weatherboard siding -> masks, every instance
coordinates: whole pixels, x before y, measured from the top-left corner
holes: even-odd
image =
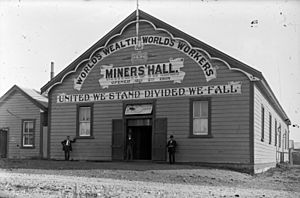
[[[190,103],[189,98],[165,99],[157,100],[156,117],[164,117],[168,118],[168,135],[173,134],[178,142],[178,147],[176,157],[178,161],[189,162],[226,163],[250,163],[249,146],[249,104],[244,104],[247,99],[247,86],[244,85],[243,90],[243,96],[233,96],[215,97],[211,97],[211,130],[212,138],[190,138],[190,118],[189,107]],[[226,104],[223,102],[227,100],[230,102]],[[231,100],[235,100],[233,104]],[[236,100],[237,97],[241,100]]]
[[[120,103],[95,103],[93,109],[94,109],[93,126],[93,135],[94,139],[77,139],[75,143],[72,145],[73,151],[71,154],[71,159],[80,160],[111,160],[111,143],[112,119],[118,119],[122,118],[122,112],[123,104],[119,102]],[[61,105],[55,106],[54,104],[51,113],[51,123],[50,158],[59,159],[64,159],[64,154],[62,150],[61,142],[68,136],[72,138],[76,137],[76,128],[77,104],[64,104],[63,106]]]
[[[0,128],[9,128],[8,137],[8,143],[7,158],[15,158],[19,159],[26,158],[36,158],[40,157],[40,109],[35,105],[26,97],[18,91],[13,92],[0,106]],[[35,144],[35,148],[21,148],[22,142],[22,119],[35,119],[35,138],[34,140]]]
[[[276,147],[275,145],[275,119],[277,122],[277,128],[281,123],[281,134],[283,134],[285,130],[288,131],[288,127],[282,119],[264,96],[257,86],[254,86],[254,162],[256,165],[263,164],[275,165],[276,163],[280,161],[279,152],[283,151],[287,152],[287,150],[283,148],[283,143],[280,148],[278,142]],[[262,128],[261,121],[262,117],[261,110],[262,105],[265,109],[264,118],[265,119],[264,126],[264,139],[262,142],[261,136],[261,132]],[[272,116],[272,126],[271,145],[269,142],[269,112]],[[285,162],[289,159],[285,156]],[[275,154],[277,149],[277,155]],[[281,140],[282,142],[282,137]]]
[[[67,94],[90,93],[124,91],[169,88],[216,85],[224,85],[234,81],[242,82],[242,94],[201,96],[197,98],[211,98],[211,130],[212,138],[190,138],[190,97],[156,98],[156,118],[167,118],[168,125],[168,135],[173,134],[178,143],[177,156],[177,161],[189,162],[230,163],[242,163],[246,164],[250,163],[249,139],[249,89],[250,85],[249,80],[244,74],[238,71],[229,70],[228,66],[218,60],[211,60],[211,64],[217,68],[217,78],[207,82],[200,66],[193,60],[185,54],[172,48],[152,45],[145,45],[143,51],[148,53],[148,64],[168,62],[170,58],[184,58],[184,66],[181,70],[185,72],[185,77],[182,83],[166,82],[145,83],[125,85],[111,86],[107,89],[102,89],[99,84],[100,74],[100,65],[106,65],[113,64],[115,67],[132,65],[131,60],[131,53],[136,52],[132,47],[120,50],[110,55],[99,62],[91,71],[82,86],[80,91],[74,90],[73,78],[77,78],[83,67],[79,67],[76,72],[66,76],[62,84],[55,86],[51,92],[51,117],[50,158],[63,160],[64,156],[60,142],[68,135],[72,138],[76,136],[76,119],[77,103],[66,104],[56,102],[58,95],[63,93]],[[94,139],[78,139],[73,145],[73,151],[70,157],[76,160],[111,160],[112,132],[112,119],[123,119],[123,100],[117,101],[102,101],[94,102],[93,133]],[[169,36],[167,33],[160,31],[154,31],[153,27],[148,24],[141,23],[140,27],[141,29],[140,34],[150,35]],[[131,25],[125,30],[121,36],[110,41],[112,43],[135,35],[135,26]]]

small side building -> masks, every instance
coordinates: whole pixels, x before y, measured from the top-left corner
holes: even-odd
[[[33,89],[22,88],[16,85],[14,85],[11,89],[4,94],[0,99],[0,154],[1,158],[12,158],[16,159],[33,158],[46,158],[47,140],[44,138],[47,138],[47,113],[48,99]]]
[[[291,163],[292,164],[300,165],[300,142],[296,142],[292,141],[292,145],[290,147]]]

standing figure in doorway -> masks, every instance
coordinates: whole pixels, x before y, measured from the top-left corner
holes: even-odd
[[[167,143],[167,147],[169,155],[169,162],[170,164],[174,164],[175,162],[175,153],[177,144],[175,140],[174,141],[174,136],[172,135],[170,135],[170,138],[168,142]]]
[[[75,143],[76,142],[76,138],[75,138],[72,140],[70,140],[70,136],[67,136],[67,139],[63,140],[61,143],[63,146],[63,150],[65,154],[65,160],[69,160],[70,156],[70,152],[72,151],[72,143]]]
[[[126,159],[128,160],[132,160],[133,158],[133,145],[134,143],[132,138],[131,129],[129,129],[128,136],[126,142]]]

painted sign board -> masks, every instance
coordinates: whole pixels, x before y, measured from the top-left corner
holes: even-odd
[[[125,111],[125,115],[137,115],[150,114],[152,113],[153,105],[151,104],[144,104],[140,105],[134,104],[132,105],[127,105]]]
[[[196,48],[191,47],[191,45],[186,41],[182,39],[176,39],[169,37],[157,36],[149,35],[141,36],[141,41],[143,45],[153,45],[172,48],[181,52],[185,54],[196,62],[201,68],[207,81],[209,81],[216,78],[216,68],[212,66],[207,56]],[[88,61],[83,67],[79,74],[74,80],[74,89],[80,90],[85,80],[88,76],[92,69],[102,60],[106,57],[118,51],[129,47],[133,47],[137,45],[137,41],[138,41],[137,37],[130,37],[116,42],[111,44],[105,48],[101,49],[102,48],[98,49],[93,52],[91,57]],[[146,57],[144,53],[144,59]]]
[[[108,86],[117,85],[129,84],[140,83],[153,82],[172,81],[175,83],[181,83],[186,73],[180,70],[180,69],[184,67],[183,63],[185,59],[181,58],[172,59],[172,58],[168,61],[170,62],[143,65],[133,66],[113,67],[113,65],[101,65],[101,72],[102,77],[99,81],[101,88],[108,88]]]
[[[163,98],[174,97],[197,96],[222,95],[237,94],[241,94],[242,88],[242,82],[230,82],[230,83],[222,85],[197,86],[191,87],[166,88],[157,89],[137,90],[128,91],[106,92],[91,93],[79,94],[64,94],[64,93],[57,95],[57,103],[74,103],[85,102],[108,101],[126,100],[143,99],[148,99]]]

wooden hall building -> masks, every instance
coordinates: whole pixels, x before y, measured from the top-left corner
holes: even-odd
[[[48,158],[53,159],[63,159],[64,155],[61,148],[61,141],[67,136],[76,137],[77,141],[73,146],[72,159],[77,160],[125,160],[126,138],[130,131],[134,141],[133,156],[135,160],[144,160],[163,161],[167,160],[166,142],[169,135],[173,134],[178,144],[176,155],[176,162],[194,162],[208,164],[232,166],[245,168],[252,172],[259,172],[271,167],[281,161],[287,161],[289,125],[290,121],[262,74],[258,71],[140,10],[138,21],[134,12],[41,88],[41,92],[48,95]]]

